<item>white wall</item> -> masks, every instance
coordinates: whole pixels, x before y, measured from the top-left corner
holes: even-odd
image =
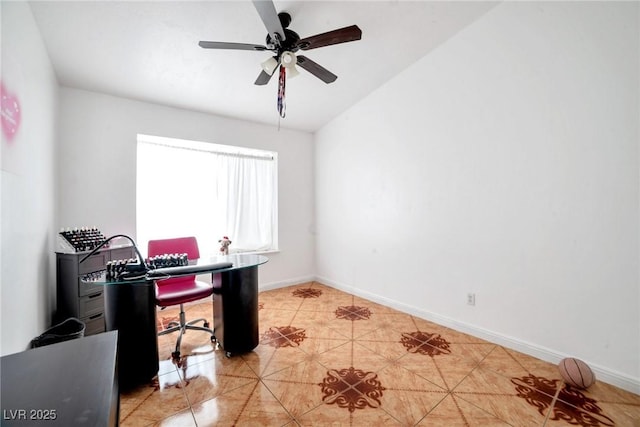
[[[314,270],[314,239],[312,228],[314,211],[313,178],[313,151],[311,134],[261,125],[74,89],[61,88],[59,175],[59,227],[97,226],[106,236],[123,233],[135,238],[136,222],[136,139],[137,133],[278,151],[279,172],[279,253],[268,254],[270,261],[260,269],[260,288],[279,286],[312,279]],[[193,206],[197,208],[197,200],[193,200]]]
[[[317,271],[319,279],[327,283],[553,361],[570,354],[590,363],[601,379],[640,393],[639,166],[639,5],[635,2],[511,2],[502,4],[319,131],[316,136]],[[476,293],[476,306],[465,304],[468,292]]]
[[[2,82],[8,92],[18,98],[21,114],[19,127],[13,138],[8,138],[1,131],[1,195],[0,264],[1,270],[0,293],[0,355],[26,350],[31,339],[49,327],[55,298],[55,276],[52,258],[54,225],[55,185],[55,164],[54,160],[57,101],[57,82],[39,33],[28,5],[22,2],[0,2],[1,26]]]

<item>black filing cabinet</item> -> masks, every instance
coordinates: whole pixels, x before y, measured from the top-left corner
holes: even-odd
[[[0,380],[2,399],[0,403],[2,414],[0,425],[9,427],[30,426],[55,427],[84,426],[119,426],[119,386],[116,373],[118,369],[117,342],[117,331],[79,339],[75,339],[0,357],[0,369],[2,373]]]
[[[117,247],[103,248],[81,263],[80,262],[89,252],[64,253],[56,252],[57,290],[57,308],[54,321],[59,322],[70,317],[74,317],[84,322],[86,326],[85,335],[97,334],[105,331],[105,314],[104,285],[91,285],[81,282],[81,277],[87,274],[100,272],[105,269],[108,261],[135,258],[133,246],[119,246]]]

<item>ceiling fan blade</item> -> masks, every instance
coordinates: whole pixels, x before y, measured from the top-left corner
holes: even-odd
[[[342,28],[316,35],[304,38],[299,41],[296,46],[300,49],[305,50],[313,49],[336,44],[360,40],[363,33],[357,25],[354,25]]]
[[[204,41],[200,41],[199,44],[200,47],[208,49],[221,49],[240,50],[263,51],[268,49],[265,46],[252,44],[242,43],[224,42]]]
[[[285,41],[285,33],[273,3],[271,0],[253,0],[253,3],[265,26],[270,35],[273,40]]]
[[[272,76],[275,72],[271,74],[266,73],[265,71],[261,71],[261,72],[256,80],[254,84],[257,85],[266,85],[270,80]]]
[[[330,83],[334,82],[337,78],[337,76],[315,62],[302,55],[297,55],[297,65],[314,75],[326,83]]]

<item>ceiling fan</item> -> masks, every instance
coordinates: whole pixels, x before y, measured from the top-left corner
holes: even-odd
[[[280,65],[278,99],[278,107],[281,117],[284,117],[284,91],[287,70],[292,77],[298,74],[295,64],[299,66],[326,83],[333,83],[338,77],[328,70],[305,56],[295,54],[300,50],[304,51],[331,45],[360,40],[363,33],[357,25],[353,25],[308,37],[302,38],[295,32],[288,28],[292,17],[286,12],[277,13],[272,0],[252,0],[255,7],[268,32],[265,45],[244,43],[205,41],[200,41],[199,46],[206,49],[217,49],[263,51],[270,51],[275,54],[262,63],[262,70],[255,81],[255,85],[265,85],[269,82],[277,67]]]

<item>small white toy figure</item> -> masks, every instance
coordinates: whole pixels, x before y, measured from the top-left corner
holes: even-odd
[[[219,240],[220,245],[221,243],[220,251],[222,255],[228,255],[229,253],[229,245],[233,242],[226,236],[223,237],[223,238]]]

